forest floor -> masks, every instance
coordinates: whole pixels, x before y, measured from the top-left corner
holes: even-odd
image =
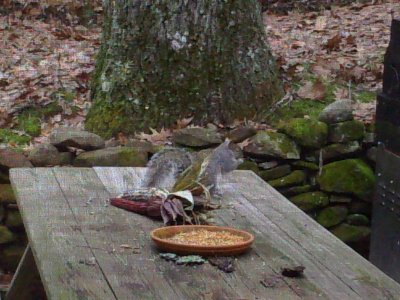
[[[374,117],[376,92],[381,88],[384,53],[389,40],[391,18],[394,13],[400,16],[400,6],[390,1],[382,4],[366,5],[350,5],[317,12],[302,12],[295,11],[283,16],[268,13],[264,13],[264,19],[269,42],[282,71],[285,84],[286,96],[274,109],[269,122],[274,123],[278,118],[310,114],[316,114],[323,106],[336,99],[353,99],[358,102],[357,117],[371,123]],[[94,70],[95,55],[100,45],[101,24],[86,26],[50,16],[43,20],[43,11],[36,7],[16,9],[11,12],[0,16],[0,143],[16,146],[26,142],[35,143],[42,142],[53,128],[62,125],[83,127],[85,116],[90,106],[89,95],[90,73]],[[99,17],[102,9],[98,7],[95,11]]]

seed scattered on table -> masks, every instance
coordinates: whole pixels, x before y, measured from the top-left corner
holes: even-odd
[[[171,237],[166,239],[167,240],[175,242],[181,244],[185,244],[201,246],[220,246],[235,245],[233,244],[244,242],[245,238],[241,236],[233,234],[227,231],[212,231],[201,229],[202,230],[197,230],[185,232],[178,233]]]

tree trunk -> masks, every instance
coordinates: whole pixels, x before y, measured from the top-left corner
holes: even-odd
[[[262,117],[269,106],[282,96],[282,89],[278,76],[276,65],[265,39],[265,32],[258,0],[105,0],[105,18],[103,43],[98,55],[96,69],[92,84],[93,105],[89,112],[86,123],[87,129],[107,137],[120,132],[128,134],[151,127],[156,128],[169,126],[179,119],[192,115],[197,124],[208,122],[228,123],[236,119]]]

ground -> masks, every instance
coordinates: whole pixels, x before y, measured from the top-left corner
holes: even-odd
[[[274,124],[283,119],[307,115],[314,116],[328,103],[336,99],[351,98],[359,101],[358,117],[368,122],[373,120],[375,105],[375,94],[381,88],[383,55],[389,39],[391,14],[400,14],[392,0],[382,4],[366,5],[349,5],[319,12],[303,12],[295,11],[283,16],[273,14],[268,12],[264,13],[266,29],[271,47],[281,66],[287,94],[272,111],[267,123]],[[43,141],[54,127],[62,125],[82,126],[90,103],[89,98],[90,73],[93,71],[96,52],[100,44],[101,24],[95,24],[84,26],[73,20],[62,20],[50,17],[44,19],[35,5],[31,10],[22,11],[20,7],[15,8],[11,13],[0,15],[0,53],[0,125],[3,129],[0,133],[0,143],[15,145],[25,143],[30,140],[34,143]],[[94,8],[95,20],[101,22],[100,14],[101,8]]]

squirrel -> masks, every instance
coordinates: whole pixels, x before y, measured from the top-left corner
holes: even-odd
[[[242,160],[236,158],[234,153],[229,147],[230,142],[228,139],[217,147],[207,156],[202,158],[194,159],[191,153],[183,149],[177,148],[166,148],[155,154],[150,160],[147,166],[148,168],[145,177],[145,187],[153,187],[166,189],[173,192],[185,190],[189,190],[198,195],[205,191],[204,188],[212,192],[217,188],[217,182],[220,175],[235,170]]]

